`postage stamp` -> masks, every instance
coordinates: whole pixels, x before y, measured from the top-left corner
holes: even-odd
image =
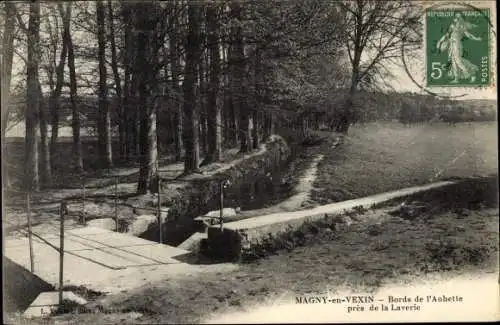
[[[490,8],[454,8],[438,9],[428,8],[425,13],[426,57],[426,78],[428,87],[458,86],[467,87],[489,86],[491,82],[490,33]]]

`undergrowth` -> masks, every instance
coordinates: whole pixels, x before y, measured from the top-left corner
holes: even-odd
[[[345,221],[347,216],[342,217],[337,215],[330,215],[326,214],[322,219],[311,221],[307,221],[295,228],[289,225],[286,229],[273,235],[269,233],[263,239],[258,239],[253,243],[243,248],[240,258],[242,263],[248,263],[264,257],[272,255],[282,251],[290,251],[297,247],[307,246],[319,240],[332,240],[336,237],[336,233],[347,229]]]

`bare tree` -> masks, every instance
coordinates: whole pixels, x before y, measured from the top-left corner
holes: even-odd
[[[52,176],[51,169],[51,161],[50,148],[48,134],[48,125],[46,115],[46,105],[42,90],[40,84],[38,84],[39,100],[38,114],[39,118],[40,128],[40,154],[41,158],[40,161],[41,178],[41,182],[44,187],[50,186]]]
[[[126,159],[129,159],[131,155],[135,155],[136,151],[135,144],[136,126],[133,117],[135,114],[135,107],[133,104],[133,97],[135,89],[133,81],[137,78],[133,78],[134,55],[135,47],[133,46],[134,38],[132,34],[133,18],[134,13],[130,3],[122,3],[121,8],[121,18],[125,23],[123,35],[123,41],[124,45],[123,50],[124,81],[123,88],[123,108],[121,118],[124,126],[125,140],[125,146],[124,150]]]
[[[343,1],[339,3],[347,18],[346,23],[352,28],[346,28],[345,45],[351,66],[351,81],[348,96],[336,131],[345,133],[348,131],[350,120],[352,116],[353,97],[359,86],[374,86],[385,81],[383,77],[391,76],[384,63],[400,58],[400,50],[403,42],[410,44],[418,43],[414,36],[414,32],[418,21],[415,8],[415,4],[410,1],[380,1],[357,0],[353,1]],[[369,59],[362,58],[369,55]],[[375,81],[376,77],[382,77]]]
[[[184,95],[184,121],[183,140],[185,149],[184,166],[184,173],[188,174],[198,170],[200,157],[199,150],[199,113],[197,107],[197,101],[196,82],[198,75],[198,66],[202,55],[200,31],[200,22],[202,18],[202,11],[201,5],[195,1],[190,1],[188,11],[189,25],[189,29],[186,47],[186,61],[183,85]]]
[[[40,38],[40,2],[31,2],[29,9],[28,44],[27,77],[27,102],[25,116],[25,125],[26,129],[25,140],[25,189],[28,191],[39,191],[38,148],[38,135],[39,121],[38,117],[39,103],[39,77],[38,73],[40,57],[40,50],[39,46]]]
[[[220,76],[221,64],[219,38],[219,19],[218,14],[220,7],[215,4],[209,4],[206,11],[207,27],[207,40],[210,59],[209,87],[208,92],[208,128],[207,132],[208,144],[208,149],[204,164],[220,161],[222,158],[222,117],[221,104],[219,101]]]
[[[157,54],[159,48],[158,43],[156,25],[157,14],[154,12],[159,8],[149,3],[141,3],[136,5],[135,11],[138,15],[135,28],[137,49],[135,61],[136,68],[135,73],[138,81],[140,133],[139,137],[140,149],[140,163],[139,178],[137,192],[142,194],[145,193],[156,184],[151,184],[158,175],[157,125],[158,100],[157,95],[159,93],[157,80],[158,76],[157,66],[158,58]]]
[[[75,65],[75,59],[73,43],[71,32],[71,13],[72,3],[68,2],[66,6],[66,11],[65,18],[63,22],[64,28],[64,37],[66,41],[68,52],[68,65],[70,77],[70,99],[72,111],[72,121],[73,143],[73,157],[74,167],[78,173],[83,171],[83,166],[82,149],[80,133],[81,129],[80,114],[77,98],[77,85]]]
[[[227,47],[226,63],[228,67],[226,75],[226,95],[227,97],[225,102],[226,120],[227,139],[228,145],[232,147],[238,145],[241,137],[240,133],[239,106],[237,100],[237,87],[236,89],[237,82],[235,58],[235,48],[233,40],[234,31],[234,27],[231,27],[231,31],[229,37],[230,41]]]
[[[263,77],[262,64],[261,66],[262,57],[261,52],[258,48],[254,53],[253,76],[253,86],[254,94],[252,102],[253,103],[252,112],[252,118],[253,122],[252,135],[253,148],[258,149],[260,144],[261,136],[262,138],[261,129],[261,123],[262,125],[261,116],[263,115],[258,113],[261,112],[259,105],[262,105],[263,101],[261,97],[262,89]]]
[[[232,1],[230,5],[234,28],[233,29],[233,37],[234,47],[231,49],[234,68],[234,82],[232,94],[233,98],[233,106],[237,107],[237,111],[240,116],[240,129],[241,133],[240,144],[240,152],[247,152],[251,151],[253,147],[252,142],[252,115],[249,109],[247,101],[247,88],[248,84],[247,75],[247,64],[245,56],[245,52],[243,34],[243,28],[241,23],[242,19],[242,5],[237,1]]]
[[[176,160],[179,161],[182,159],[183,145],[183,140],[182,136],[183,132],[183,105],[181,105],[181,90],[179,86],[179,80],[180,70],[178,45],[178,27],[179,23],[177,15],[171,18],[172,24],[169,36],[170,63],[171,67],[171,74],[172,92],[174,96],[173,100],[175,111],[174,113],[175,117],[175,123],[176,127],[175,132],[175,144]],[[174,7],[179,5],[174,1],[172,4]]]
[[[121,158],[125,158],[126,148],[126,123],[123,117],[124,113],[123,96],[120,73],[119,72],[118,67],[117,48],[115,38],[114,16],[113,9],[112,1],[108,0],[107,4],[108,6],[108,16],[109,36],[111,52],[111,65],[114,79],[116,98],[117,111],[118,119],[119,137],[120,149],[120,154]]]
[[[70,19],[67,15],[72,13],[66,11],[61,3],[58,3],[57,5],[60,16],[63,22],[62,45],[58,64],[55,68],[55,80],[53,89],[51,89],[51,93],[49,99],[49,105],[51,117],[51,128],[50,151],[50,156],[55,157],[58,134],[59,124],[60,99],[64,82],[64,69],[68,54],[68,41],[70,38],[70,24],[69,26]],[[52,169],[54,169],[54,159],[51,159]],[[52,83],[52,75],[48,81]]]
[[[99,148],[101,167],[110,167],[113,163],[112,159],[111,128],[111,120],[108,102],[107,74],[106,67],[106,41],[105,18],[105,8],[102,0],[96,1],[97,28],[99,69],[99,107],[98,126]]]
[[[10,186],[9,176],[6,170],[6,162],[5,158],[7,153],[5,149],[5,138],[9,114],[10,91],[12,71],[12,65],[14,49],[15,7],[13,2],[5,2],[5,24],[2,42],[2,46],[1,77],[1,127],[2,149],[2,157],[4,157],[4,163],[2,163],[2,185],[6,187]]]
[[[198,82],[199,86],[198,89],[199,103],[198,107],[200,120],[199,126],[200,132],[200,149],[203,155],[206,155],[208,146],[207,141],[207,126],[208,122],[207,115],[207,95],[208,83],[207,79],[208,73],[208,61],[204,45],[205,41],[205,32],[203,27],[201,33],[202,37],[201,41],[202,47],[202,53],[201,58],[198,64]]]

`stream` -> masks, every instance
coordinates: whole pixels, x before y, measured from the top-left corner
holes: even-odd
[[[297,146],[291,147],[290,157],[283,163],[274,167],[264,175],[255,175],[249,174],[242,178],[235,184],[233,184],[226,189],[224,193],[224,208],[239,208],[243,211],[253,210],[265,208],[275,205],[289,198],[295,194],[294,188],[299,179],[305,171],[313,157],[311,154],[307,154],[308,148]],[[208,205],[200,208],[199,216],[211,211],[220,209],[219,197],[217,197]]]
[[[224,192],[224,208],[238,208],[242,211],[246,211],[266,208],[277,204],[289,198],[295,194],[294,189],[300,178],[310,164],[314,156],[311,151],[318,149],[311,147],[303,147],[299,145],[290,146],[291,153],[287,160],[278,165],[272,166],[265,174],[261,172],[247,174],[231,185]],[[179,225],[167,224],[164,230],[165,243],[171,245],[176,246],[201,229],[194,224]],[[193,220],[195,217],[204,215],[211,211],[220,210],[220,195],[215,195],[210,201],[205,204],[200,204],[194,209],[189,211],[189,216],[184,215],[184,220]],[[143,233],[140,237],[150,240],[159,241],[157,229],[150,229],[145,233]]]

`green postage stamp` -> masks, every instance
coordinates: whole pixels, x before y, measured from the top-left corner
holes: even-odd
[[[426,78],[428,87],[458,86],[465,87],[490,85],[491,79],[490,36],[490,8],[467,9],[463,8],[457,9],[450,8],[444,9],[436,9],[428,8],[425,14],[426,32]]]

